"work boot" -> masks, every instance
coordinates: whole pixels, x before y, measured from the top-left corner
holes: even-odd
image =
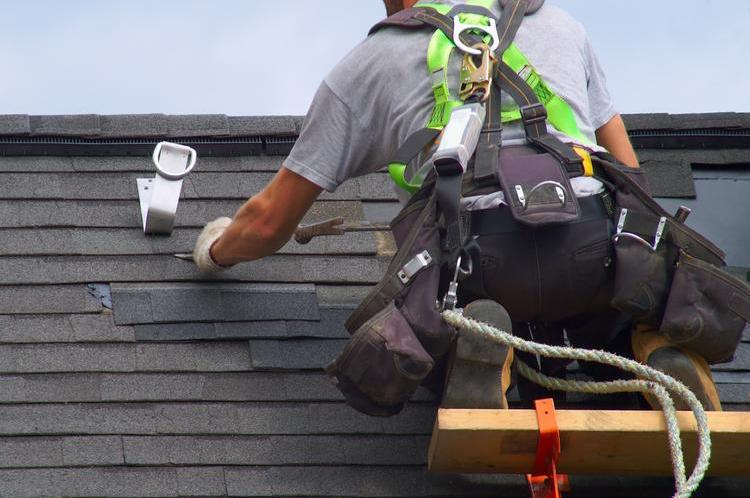
[[[459,331],[449,368],[442,404],[443,408],[488,409],[508,409],[506,394],[511,384],[511,370],[513,358],[513,349],[471,332]],[[512,324],[507,312],[500,304],[490,300],[481,300],[470,303],[464,310],[464,316],[487,324],[504,331],[512,331]]]
[[[686,385],[697,397],[706,411],[722,411],[719,396],[708,363],[698,354],[673,344],[667,338],[656,331],[646,326],[637,326],[633,331],[632,342],[633,350],[636,360],[669,375]],[[689,406],[680,398],[676,398],[675,405],[678,410],[690,410]],[[661,409],[661,404],[652,396],[645,397],[653,409]]]

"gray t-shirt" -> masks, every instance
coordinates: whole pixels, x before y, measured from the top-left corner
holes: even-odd
[[[386,167],[396,150],[411,134],[426,126],[434,104],[431,81],[426,62],[427,48],[434,31],[426,29],[413,32],[391,28],[381,30],[363,41],[348,54],[324,80],[317,92],[307,115],[299,138],[284,165],[327,191],[333,191],[347,179],[376,171]],[[514,41],[548,85],[572,107],[582,133],[595,143],[594,132],[616,115],[607,89],[605,76],[588,40],[583,26],[561,9],[547,4],[534,14],[526,17]],[[455,50],[449,68],[449,82],[452,89],[457,89],[461,54]],[[523,139],[524,133],[520,124],[506,126],[503,134],[504,144]],[[549,132],[568,142],[575,141],[550,127]],[[441,4],[458,4],[458,0],[442,0]],[[499,3],[492,10],[499,16],[501,9]],[[506,95],[503,106],[513,104]]]

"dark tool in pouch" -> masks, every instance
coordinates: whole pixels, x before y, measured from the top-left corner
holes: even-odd
[[[471,296],[472,280],[478,290],[471,299],[489,298],[502,303],[516,321],[533,319],[534,310],[515,309],[495,284],[508,279],[482,264],[483,254],[505,253],[509,247],[488,247],[503,240],[522,240],[521,236],[503,239],[495,228],[475,239],[485,225],[494,225],[501,218],[512,217],[511,224],[554,241],[562,240],[554,233],[571,234],[572,255],[586,257],[590,248],[602,245],[607,261],[612,254],[612,212],[618,225],[614,246],[616,261],[615,290],[611,305],[632,315],[637,320],[656,324],[673,342],[699,350],[710,361],[724,361],[735,352],[744,323],[750,318],[750,292],[745,284],[722,271],[725,255],[720,249],[667,213],[650,198],[643,173],[617,164],[608,155],[592,156],[595,175],[612,187],[615,199],[604,208],[600,198],[577,200],[568,178],[584,174],[581,158],[573,149],[546,132],[546,111],[526,81],[502,62],[502,54],[511,42],[529,6],[528,0],[507,0],[497,29],[505,35],[496,51],[493,89],[487,102],[487,117],[470,175],[437,166],[391,225],[398,249],[382,281],[375,287],[346,323],[352,338],[339,357],[326,368],[328,374],[354,409],[375,416],[392,416],[399,411],[450,350],[457,333],[441,319],[440,299],[451,276],[464,276],[464,290]],[[545,305],[543,320],[560,320],[574,313],[609,310],[611,293],[601,293],[588,282],[612,279],[608,269],[596,262],[596,276],[575,284],[563,270],[548,285],[577,299],[573,302],[555,298],[560,306]],[[373,30],[389,26],[412,29],[430,27],[441,30],[452,40],[452,15],[465,10],[491,17],[491,12],[476,6],[457,5],[446,17],[428,8],[410,8],[378,24]],[[499,99],[501,87],[519,104],[529,146],[502,148]],[[462,217],[459,207],[461,193],[486,193],[503,189],[508,206],[480,212],[481,216]],[[413,158],[438,135],[432,129],[409,138],[398,156],[405,159]],[[469,47],[481,40],[465,31],[459,38]],[[597,293],[605,297],[595,310],[589,303]],[[587,248],[579,251],[580,234],[590,237]],[[443,305],[452,301],[449,285]],[[481,271],[471,272],[471,263]]]

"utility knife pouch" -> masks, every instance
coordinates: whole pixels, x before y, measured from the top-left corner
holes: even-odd
[[[750,319],[750,286],[719,268],[682,252],[673,279],[660,331],[674,343],[700,353],[710,364],[731,361],[747,323]]]
[[[498,171],[498,179],[514,218],[521,223],[533,227],[568,223],[578,220],[580,216],[580,208],[571,186],[566,168],[550,153],[528,154],[528,147],[501,147]]]

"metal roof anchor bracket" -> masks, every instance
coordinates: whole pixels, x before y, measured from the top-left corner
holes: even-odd
[[[144,233],[170,235],[173,229],[176,212],[178,206],[183,180],[194,168],[197,158],[197,154],[195,150],[189,147],[169,142],[160,142],[156,147],[152,156],[156,169],[156,175],[153,179],[149,178],[138,178],[137,183]]]

